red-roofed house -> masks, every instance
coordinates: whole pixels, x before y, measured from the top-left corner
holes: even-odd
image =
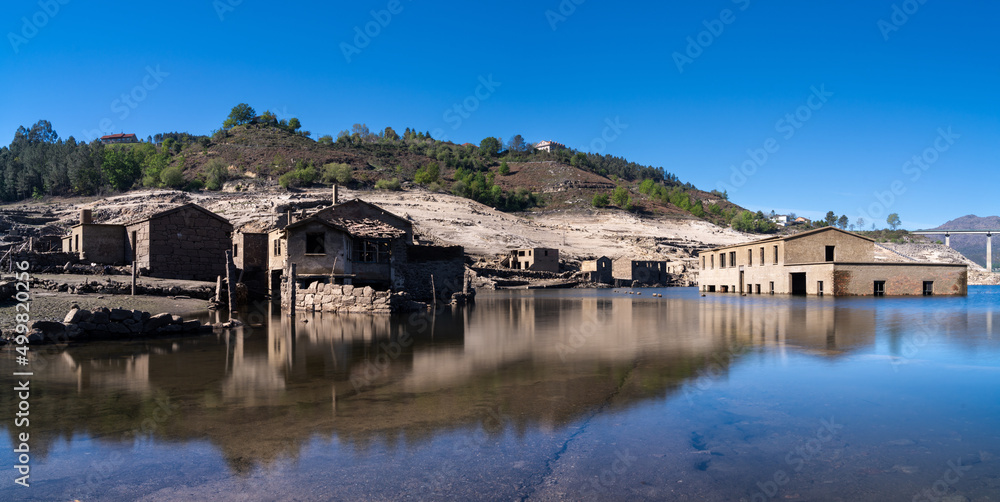
[[[135,134],[126,134],[123,133],[119,134],[115,134],[102,136],[100,139],[103,144],[133,143],[137,143],[138,141]]]

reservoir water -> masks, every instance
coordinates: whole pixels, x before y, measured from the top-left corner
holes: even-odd
[[[264,311],[241,314],[245,327],[212,336],[145,342],[104,342],[40,352],[33,363],[30,407],[31,487],[14,485],[14,419],[3,420],[0,453],[7,470],[1,500],[594,500],[874,500],[1000,500],[1000,311],[1000,287],[970,287],[969,297],[873,298],[701,295],[693,288],[622,290],[512,291],[480,294],[474,307],[402,316],[284,316]],[[18,370],[11,350],[3,350],[0,369],[6,376]],[[10,418],[18,404],[9,387],[0,396]]]

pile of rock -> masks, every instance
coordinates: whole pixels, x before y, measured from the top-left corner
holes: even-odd
[[[57,343],[100,340],[118,340],[159,336],[200,334],[212,331],[212,326],[203,324],[197,320],[185,320],[181,316],[162,313],[154,315],[140,310],[114,309],[103,308],[92,312],[84,309],[73,308],[67,314],[62,322],[50,321],[36,321],[32,325],[28,340],[32,344]]]

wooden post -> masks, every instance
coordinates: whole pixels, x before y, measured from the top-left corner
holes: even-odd
[[[221,298],[222,277],[220,274],[217,278],[217,283],[215,293],[214,301],[217,303],[221,303],[222,297]]]
[[[290,266],[289,285],[288,289],[289,293],[289,316],[294,317],[296,314],[296,304],[297,300],[296,285],[296,264],[292,263]]]
[[[235,287],[233,270],[232,251],[227,249],[226,254],[226,269],[227,291],[227,298],[229,303],[230,311],[231,312],[236,310],[235,299]]]
[[[437,302],[436,290],[435,285],[434,278],[433,274],[430,276],[431,280],[432,293],[433,301],[433,305],[436,306]]]
[[[137,266],[137,262],[133,258],[132,262],[131,277],[131,295],[134,296],[136,295],[136,288]]]

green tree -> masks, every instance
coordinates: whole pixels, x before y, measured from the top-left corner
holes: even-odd
[[[837,221],[837,226],[841,229],[846,229],[849,223],[849,218],[845,215],[841,215],[839,219]]]
[[[398,141],[400,138],[398,134],[394,131],[392,127],[387,126],[383,132],[383,139],[391,141]]]
[[[104,158],[102,164],[102,170],[110,185],[116,190],[121,191],[129,189],[141,175],[141,164],[137,160],[126,148],[116,147],[112,147],[104,149]]]
[[[887,222],[894,231],[901,223],[900,217],[899,217],[898,213],[890,213],[887,218]]]
[[[220,190],[229,177],[229,173],[227,167],[220,159],[212,159],[205,165],[205,189],[212,191],[216,191]]]
[[[400,181],[396,177],[388,180],[384,179],[378,180],[375,184],[376,189],[384,190],[397,191],[401,189]]]
[[[293,118],[289,119],[287,127],[291,132],[295,132],[297,131],[301,128],[301,124],[299,120],[299,119],[293,117]]]
[[[605,194],[600,193],[593,196],[592,203],[593,207],[598,208],[603,208],[609,205],[609,197]]]
[[[480,152],[484,155],[492,157],[497,155],[502,147],[502,143],[498,138],[494,137],[487,137],[482,140],[480,144]]]
[[[414,182],[426,185],[439,180],[440,170],[438,163],[433,162],[424,167],[419,168],[414,175]]]
[[[825,222],[827,226],[833,226],[837,221],[837,217],[833,211],[828,211],[828,212],[825,217]]]
[[[318,138],[318,143],[325,145],[331,145],[333,144],[333,140],[332,136],[328,135],[323,135]]]
[[[617,186],[613,191],[611,197],[611,202],[616,206],[620,208],[625,209],[627,204],[630,200],[627,188],[624,186]]]
[[[503,176],[506,176],[510,174],[510,169],[506,161],[502,161],[500,166],[499,169],[499,174]]]
[[[256,115],[255,110],[249,105],[245,103],[240,103],[232,108],[230,113],[223,125],[224,128],[228,129],[234,126],[251,123]]]

